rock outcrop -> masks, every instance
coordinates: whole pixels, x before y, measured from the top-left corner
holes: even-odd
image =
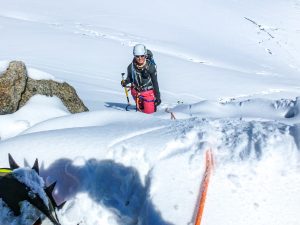
[[[33,96],[37,94],[49,96],[57,96],[71,113],[77,113],[81,112],[88,111],[88,108],[86,107],[78,96],[74,88],[65,82],[61,83],[51,80],[35,80],[29,77],[28,78],[26,67],[24,63],[19,61],[12,61],[7,69],[0,77],[0,114],[8,114],[12,113],[16,111],[21,107],[25,105],[28,100]]]
[[[3,114],[7,114],[15,112],[19,107],[19,104],[21,100],[22,94],[25,90],[27,79],[27,75],[26,68],[24,64],[25,63],[15,61],[10,63],[9,66],[6,71],[1,75],[0,76],[0,115]]]

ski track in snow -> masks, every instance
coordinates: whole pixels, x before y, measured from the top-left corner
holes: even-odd
[[[83,24],[79,23],[75,25],[75,29],[74,33],[77,34],[87,36],[94,38],[100,38],[118,42],[119,43],[126,46],[131,47],[139,43],[144,43],[148,46],[150,46],[151,50],[159,53],[174,57],[195,63],[205,64],[207,65],[211,65],[211,63],[202,59],[195,58],[195,57],[183,52],[178,52],[173,50],[169,50],[163,47],[156,44],[156,42],[147,38],[128,33],[118,31],[113,29],[97,27],[90,24]]]
[[[165,126],[158,126],[160,127],[151,128],[143,130],[137,131],[138,132],[133,132],[118,138],[111,142],[108,146],[108,148],[111,148],[118,144],[122,143],[120,142],[128,141],[129,139],[136,138],[136,137],[144,135],[151,132],[159,130],[165,128]]]
[[[231,100],[242,99],[249,99],[254,98],[258,96],[269,95],[276,93],[290,92],[289,91],[291,90],[285,89],[279,89],[271,88],[271,89],[259,92],[254,92],[251,94],[245,95],[243,94],[230,97],[225,97],[219,98],[219,102],[224,102],[222,103],[233,101]]]
[[[0,16],[1,17],[6,19],[17,20],[21,22],[37,23],[44,24],[38,20],[33,18],[32,16],[20,13],[15,13],[3,14],[3,12]]]
[[[76,34],[88,36],[96,38],[101,38],[119,42],[121,45],[125,45],[131,47],[138,43],[145,43],[149,41],[147,38],[140,37],[127,33],[122,32],[112,29],[106,28],[96,27],[90,24],[86,24],[78,23],[75,25],[75,29],[76,28],[74,32]]]

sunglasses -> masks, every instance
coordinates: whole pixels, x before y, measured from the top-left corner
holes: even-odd
[[[145,58],[145,55],[138,55],[140,56],[135,56],[135,58]]]

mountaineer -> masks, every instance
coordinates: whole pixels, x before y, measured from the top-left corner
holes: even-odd
[[[156,112],[156,108],[161,102],[159,87],[157,79],[157,72],[156,65],[153,59],[153,55],[151,51],[146,49],[146,45],[138,44],[134,46],[133,51],[134,58],[127,68],[127,78],[121,81],[121,85],[124,87],[130,83],[131,83],[130,89],[132,97],[135,101],[138,110],[148,114]]]

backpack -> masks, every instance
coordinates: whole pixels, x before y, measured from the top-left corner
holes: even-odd
[[[155,65],[156,67],[156,64],[153,57],[153,53],[149,50],[147,48],[147,52],[146,57],[149,61],[150,63]]]

